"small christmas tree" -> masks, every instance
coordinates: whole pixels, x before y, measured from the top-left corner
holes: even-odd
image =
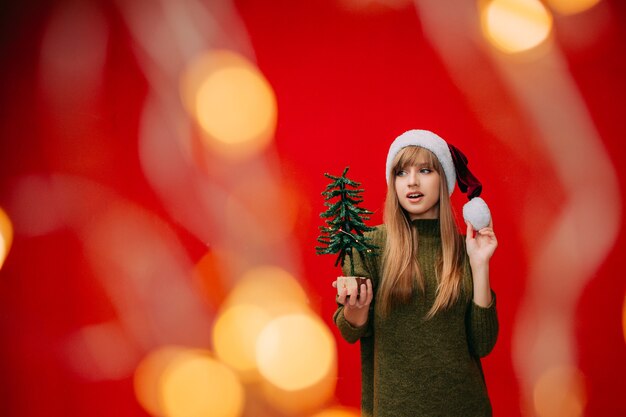
[[[338,254],[335,266],[341,265],[343,267],[346,256],[350,259],[351,275],[354,275],[353,248],[362,256],[363,252],[369,253],[376,248],[363,233],[374,229],[364,224],[372,212],[357,206],[363,201],[361,194],[364,190],[358,188],[361,184],[345,177],[350,167],[346,167],[340,177],[325,173],[324,176],[332,180],[322,194],[326,200],[324,205],[330,207],[319,216],[326,219],[326,226],[320,226],[321,233],[317,240],[323,245],[316,247],[316,254]]]

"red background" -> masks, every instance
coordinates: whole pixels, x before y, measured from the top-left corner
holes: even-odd
[[[496,416],[522,416],[519,379],[512,360],[512,331],[525,289],[527,269],[521,236],[531,232],[541,239],[541,225],[557,213],[564,196],[547,158],[525,132],[523,118],[494,74],[480,74],[493,80],[494,101],[508,110],[522,128],[514,140],[527,141],[529,154],[523,161],[485,128],[485,123],[501,122],[470,106],[423,32],[418,13],[410,4],[397,10],[385,8],[366,13],[352,13],[329,0],[311,2],[240,0],[235,5],[245,25],[259,67],[275,91],[279,105],[275,145],[283,176],[296,185],[301,199],[296,239],[304,273],[300,277],[320,315],[330,326],[335,305],[330,283],[335,273],[331,259],[317,257],[313,250],[323,202],[320,193],[326,184],[323,172],[339,173],[348,164],[351,175],[365,186],[365,207],[373,210],[372,223],[380,223],[384,191],[383,166],[389,141],[409,128],[428,128],[464,149],[484,187],[483,195],[493,212],[500,245],[492,266],[492,286],[498,295],[501,334],[494,352],[483,361]],[[203,255],[205,246],[175,222],[145,179],[138,161],[137,135],[140,112],[148,86],[134,54],[128,29],[113,3],[98,1],[109,23],[110,35],[99,114],[73,116],[97,118],[102,134],[69,143],[48,128],[50,115],[41,100],[37,82],[37,65],[42,34],[55,2],[24,1],[1,6],[0,97],[0,204],[12,217],[10,201],[16,180],[28,174],[62,173],[82,176],[107,186],[159,217],[175,229],[194,262]],[[78,327],[110,318],[115,313],[93,278],[77,237],[65,230],[34,238],[16,231],[12,249],[0,273],[0,416],[144,416],[134,397],[131,378],[107,382],[85,382],[59,360],[59,342]],[[618,238],[602,265],[585,286],[575,312],[576,349],[587,392],[586,416],[625,416],[624,383],[626,372],[626,350],[621,320],[626,286],[622,267],[626,227],[622,221]],[[567,65],[615,168],[622,196],[625,188],[626,86],[626,12],[622,0],[607,0],[611,23],[593,45],[578,49],[562,48]],[[342,341],[338,339],[339,367],[338,403],[356,407],[359,403],[358,348]],[[548,199],[551,210],[541,213],[536,231],[522,230],[522,208],[538,199]],[[98,146],[99,152],[92,163],[72,163]],[[460,207],[461,197],[455,194],[455,204]],[[564,41],[556,31],[556,44]],[[106,136],[106,144],[95,143]]]

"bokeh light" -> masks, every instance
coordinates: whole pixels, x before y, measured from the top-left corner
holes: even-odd
[[[256,346],[259,335],[264,327],[270,320],[270,316],[261,308],[250,305],[237,305],[227,309],[220,314],[214,326],[213,333],[213,339],[216,355],[224,362],[239,372],[244,380],[252,380],[255,376],[257,367],[256,360]]]
[[[546,0],[546,2],[551,8],[555,10],[559,13],[565,15],[570,15],[580,13],[585,11],[591,8],[600,2],[600,0]]]
[[[577,417],[582,416],[586,401],[584,382],[584,377],[579,370],[573,367],[564,366],[552,368],[543,373],[538,380],[535,386],[533,396],[535,409],[539,417]]]
[[[260,372],[269,381],[280,388],[287,390],[299,390],[315,384],[324,378],[331,370],[335,362],[336,350],[334,339],[329,329],[318,319],[312,315],[300,314],[280,316],[275,319],[264,328],[259,337],[257,345],[256,355]]]
[[[200,351],[189,351],[176,357],[163,374],[161,380],[161,393],[165,415],[169,417],[199,417],[203,416],[222,417],[237,417],[241,415],[243,410],[244,396],[243,386],[233,371],[225,365],[211,358],[208,353]]]
[[[518,53],[535,48],[547,39],[552,29],[553,21],[551,14],[539,0],[493,0],[482,7],[481,14],[481,24],[484,35],[498,49],[507,53]]]
[[[12,224],[10,219],[4,210],[0,206],[0,267],[1,269],[7,257],[11,247],[13,239],[13,229]]]
[[[230,51],[219,50],[206,53],[193,61],[181,79],[181,95],[186,108],[196,119],[204,132],[205,145],[225,156],[239,158],[258,153],[270,143],[275,131],[277,114],[276,98],[272,88],[258,68],[242,56]]]
[[[236,305],[242,305],[257,306],[273,317],[286,314],[309,311],[307,295],[300,285],[292,275],[280,267],[264,265],[252,268],[245,273],[230,294],[224,304],[224,308]]]
[[[360,417],[360,411],[343,407],[333,407],[328,409],[327,409],[313,415],[312,417]]]
[[[298,415],[315,412],[329,402],[335,391],[337,380],[337,363],[335,342],[328,328],[313,314],[295,314],[278,317],[263,329],[257,344],[257,359],[260,373],[263,377],[260,386],[267,401],[276,409],[288,415]]]
[[[161,378],[166,369],[180,356],[186,352],[186,348],[175,346],[166,346],[151,352],[140,362],[135,371],[133,380],[135,393],[137,400],[146,411],[153,416],[164,416],[163,406],[160,394],[160,384]]]

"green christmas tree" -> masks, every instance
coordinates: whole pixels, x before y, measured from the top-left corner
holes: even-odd
[[[361,256],[368,256],[375,247],[363,233],[374,229],[364,223],[372,212],[358,206],[363,200],[360,194],[365,190],[358,188],[361,184],[345,177],[350,167],[346,167],[341,176],[333,176],[325,172],[324,176],[332,180],[322,194],[325,198],[325,206],[330,207],[319,216],[325,219],[326,226],[320,226],[321,233],[317,241],[323,245],[316,247],[316,253],[320,255],[325,254],[338,254],[335,266],[341,265],[343,267],[346,256],[350,259],[351,275],[354,275],[353,248]]]

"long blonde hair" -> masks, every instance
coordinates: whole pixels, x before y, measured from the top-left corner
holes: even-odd
[[[418,233],[411,225],[409,216],[399,203],[395,188],[395,173],[400,169],[414,165],[424,156],[429,166],[440,175],[439,204],[439,215],[442,250],[436,269],[438,283],[435,302],[426,317],[431,318],[437,313],[450,307],[460,296],[462,284],[462,268],[464,256],[463,242],[456,223],[450,200],[445,174],[436,156],[425,148],[409,146],[400,151],[395,158],[388,176],[388,186],[384,214],[384,221],[387,231],[386,243],[383,258],[382,278],[377,297],[377,307],[384,316],[388,315],[393,306],[408,302],[412,296],[415,280],[420,291],[424,292],[425,285],[418,261]]]

